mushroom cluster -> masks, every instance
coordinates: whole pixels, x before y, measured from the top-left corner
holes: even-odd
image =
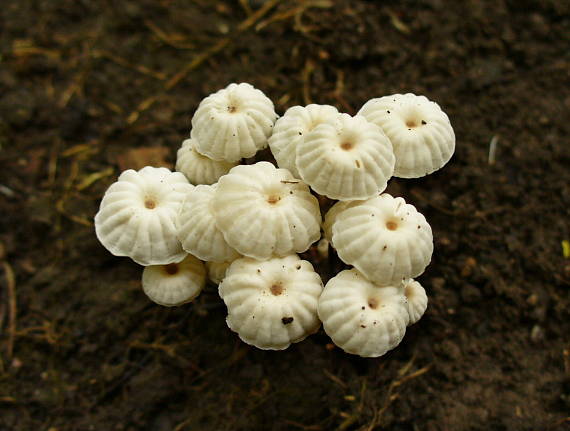
[[[245,342],[261,349],[282,350],[323,328],[335,344],[347,352],[365,357],[379,357],[399,345],[408,326],[419,321],[427,307],[427,293],[415,278],[422,274],[431,260],[433,249],[432,231],[424,216],[413,206],[384,192],[391,177],[418,178],[439,169],[449,161],[455,148],[455,135],[447,116],[436,103],[423,96],[399,94],[369,100],[354,117],[328,105],[293,106],[279,118],[270,99],[248,83],[231,84],[204,99],[193,116],[191,133],[177,152],[176,173],[161,167],[146,167],[138,171],[126,170],[106,192],[94,221],[98,239],[113,255],[129,257],[144,267],[141,288],[152,301],[164,306],[177,306],[196,299],[207,280],[216,285],[227,308],[227,326]],[[329,279],[325,286],[312,263],[298,257],[318,241],[320,255],[328,255],[330,245],[348,268]],[[269,146],[278,166],[263,160],[253,164],[239,164]],[[320,204],[329,200],[338,200],[322,218]]]

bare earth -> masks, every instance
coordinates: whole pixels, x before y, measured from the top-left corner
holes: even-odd
[[[563,241],[570,241],[570,94],[569,63],[570,7],[566,1],[444,0],[405,1],[325,0],[288,1],[132,0],[4,0],[0,12],[0,430],[70,431],[75,430],[402,430],[563,430],[570,426],[570,259],[563,254]],[[426,216],[434,231],[435,251],[432,263],[420,278],[431,300],[425,318],[411,327],[400,347],[378,359],[360,359],[333,348],[323,331],[282,352],[265,352],[243,344],[225,325],[226,308],[211,284],[194,303],[170,310],[150,303],[140,288],[141,268],[126,258],[115,258],[98,243],[91,223],[103,193],[122,170],[147,164],[171,166],[182,140],[189,134],[190,118],[202,98],[232,82],[249,82],[269,95],[281,115],[289,106],[312,103],[331,104],[353,115],[367,99],[400,92],[420,93],[438,102],[449,115],[457,136],[457,153],[445,168],[421,180],[391,180],[388,191],[415,205]],[[334,255],[322,262],[312,249],[303,256],[314,262],[325,281],[344,266]],[[491,139],[497,142],[495,163],[488,163]]]

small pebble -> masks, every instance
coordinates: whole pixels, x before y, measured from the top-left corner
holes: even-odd
[[[544,332],[542,328],[538,325],[534,325],[531,331],[530,336],[532,342],[536,343],[540,342],[544,340]]]
[[[527,303],[532,306],[535,306],[538,302],[539,297],[538,296],[536,293],[532,293],[527,299]]]

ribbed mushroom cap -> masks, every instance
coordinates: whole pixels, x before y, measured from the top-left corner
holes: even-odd
[[[238,165],[219,180],[213,202],[213,206],[217,227],[223,232],[226,242],[241,254],[260,260],[265,260],[273,255],[280,256],[306,251],[320,236],[320,211],[317,199],[309,193],[309,189],[302,181],[294,178],[288,170],[275,168],[270,162],[260,162],[253,165]]]
[[[95,217],[96,234],[100,242],[115,256],[128,256],[141,265],[150,265],[167,264],[181,261],[186,255],[176,236],[176,228],[177,214],[187,191],[193,188],[182,173],[173,172],[165,168],[146,167],[138,171],[130,170],[124,171],[105,193],[98,212]]]
[[[338,114],[338,110],[334,107],[329,105],[323,105],[311,104],[305,107],[301,106],[294,106],[288,109],[283,116],[276,121],[273,132],[268,141],[272,153],[280,168],[288,169],[292,173],[295,178],[301,178],[296,167],[296,148],[306,135],[318,125],[335,118]]]
[[[398,285],[405,279],[415,277],[421,274],[430,262],[433,250],[433,242],[432,231],[424,216],[412,205],[408,204],[401,198],[394,198],[388,194],[382,194],[343,211],[338,216],[332,227],[334,245],[340,258],[346,263],[354,266],[373,282],[382,285]]]
[[[428,300],[425,290],[420,283],[412,279],[404,281],[404,292],[408,302],[408,310],[410,318],[408,326],[413,324],[420,320],[427,308]]]
[[[369,100],[360,110],[357,114],[363,116],[373,123],[381,127],[392,142],[396,159],[394,176],[404,178],[415,178],[427,175],[443,167],[450,159],[454,152],[455,146],[455,135],[448,117],[441,109],[438,104],[429,100],[424,96],[419,96],[409,93],[407,94],[397,94]]]
[[[233,162],[219,161],[213,160],[199,153],[196,149],[195,140],[191,139],[185,139],[177,153],[176,170],[183,173],[193,185],[202,184],[212,184],[218,181],[221,176],[226,174],[233,167],[238,163]]]
[[[393,174],[395,159],[390,141],[379,127],[369,122],[363,117],[352,117],[347,114],[338,114],[335,118],[314,128],[296,147],[296,158],[297,168],[302,179],[315,191],[332,199],[349,200],[366,199],[384,190],[389,179]]]
[[[264,95],[261,91],[246,83],[236,84],[232,83],[228,87],[210,95],[201,102],[192,119],[192,126],[191,137],[196,139],[196,150],[212,159],[234,162],[242,158],[252,157],[257,151],[266,147],[268,138],[272,132],[273,126],[277,118],[272,101]]]
[[[143,292],[154,302],[167,307],[180,305],[191,301],[198,296],[205,284],[205,268],[201,261],[189,254],[182,262],[165,265],[148,266],[143,270],[142,281]]]
[[[360,201],[340,201],[335,203],[327,212],[322,223],[323,236],[328,240],[330,244],[334,247],[334,245],[332,242],[332,227],[336,220],[339,214],[343,212],[347,208],[357,205],[364,201],[358,200]]]
[[[322,290],[322,281],[309,262],[301,260],[296,254],[281,258],[273,258],[262,262],[249,258],[240,258],[232,263],[219,287],[219,293],[228,308],[227,323],[230,329],[236,332],[243,341],[262,349],[281,350],[317,331],[320,326],[320,322],[317,316],[317,302]]]
[[[409,318],[406,300],[401,287],[388,286],[380,287],[372,283],[356,270],[352,269],[341,272],[327,283],[320,297],[318,305],[318,314],[323,324],[324,329],[334,343],[348,353],[354,354],[364,357],[376,357],[381,356],[398,345],[404,337]]]
[[[229,267],[233,261],[219,262],[206,262],[205,264],[207,271],[208,279],[213,283],[217,285],[225,278],[226,272]]]
[[[198,185],[187,193],[178,218],[178,229],[177,234],[184,250],[204,261],[213,261],[222,262],[232,260],[238,257],[239,253],[232,248],[225,240],[223,233],[216,227],[214,211],[212,203],[217,185]]]

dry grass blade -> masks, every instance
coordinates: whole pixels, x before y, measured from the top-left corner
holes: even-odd
[[[333,374],[329,371],[325,369],[323,369],[323,373],[330,379],[344,389],[348,389],[348,385],[338,377]]]
[[[103,178],[113,175],[114,171],[112,167],[110,167],[102,171],[93,173],[88,175],[81,180],[76,186],[76,190],[81,191],[87,188],[97,181]]]
[[[219,52],[224,48],[230,43],[230,38],[224,38],[218,42],[210,48],[197,56],[181,70],[167,81],[165,85],[165,89],[169,90],[176,86],[189,72],[196,68],[200,65],[207,59],[213,55]]]
[[[12,358],[16,331],[16,321],[17,305],[16,298],[15,277],[11,266],[5,261],[2,264],[6,281],[7,295],[9,313],[8,324],[8,336],[6,354],[9,360]]]
[[[144,19],[143,21],[145,25],[149,28],[158,39],[162,41],[168,45],[177,49],[194,49],[195,45],[185,41],[184,42],[180,39],[172,35],[165,32],[153,22],[148,19]]]
[[[391,383],[388,389],[383,406],[375,412],[372,421],[366,428],[367,431],[371,431],[379,425],[383,415],[385,412],[395,400],[399,398],[399,393],[394,390],[407,382],[424,374],[432,367],[432,363],[420,369],[409,374],[407,374],[413,363],[415,358],[412,358],[399,372],[400,378]]]
[[[232,37],[226,37],[221,39],[212,46],[203,52],[199,54],[189,63],[167,81],[164,87],[165,91],[169,91],[177,85],[193,70],[200,66],[206,60],[224,49],[233,39]],[[238,25],[234,37],[240,33],[249,29],[282,0],[271,0],[264,3],[264,5],[252,14],[245,20]],[[139,118],[141,113],[148,109],[159,99],[160,95],[154,95],[147,98],[138,104],[137,108],[127,117],[127,124],[134,124]]]
[[[32,55],[42,55],[55,60],[59,60],[61,57],[61,52],[36,46],[35,47],[32,40],[24,39],[15,40],[12,44],[12,49],[11,54],[16,57],[24,57]]]
[[[239,0],[239,3],[242,8],[248,16],[252,14],[253,12],[253,11],[249,3],[249,0]]]
[[[90,54],[95,58],[103,58],[108,60],[120,66],[130,69],[134,70],[144,75],[149,76],[158,80],[165,80],[167,76],[161,72],[154,71],[142,65],[130,63],[130,62],[124,59],[106,51],[100,50],[95,50]]]
[[[390,18],[391,23],[394,27],[395,28],[402,33],[406,34],[410,34],[411,32],[410,28],[399,18],[397,14],[392,11],[388,10],[387,12]]]
[[[312,100],[310,94],[310,86],[311,76],[315,68],[314,62],[308,59],[305,64],[302,74],[303,90],[303,100],[305,105],[308,105],[312,103]]]
[[[55,208],[57,211],[59,213],[65,217],[78,224],[91,228],[93,228],[93,222],[87,219],[70,213],[66,211],[65,207],[65,203],[66,197],[64,197],[56,202]]]

